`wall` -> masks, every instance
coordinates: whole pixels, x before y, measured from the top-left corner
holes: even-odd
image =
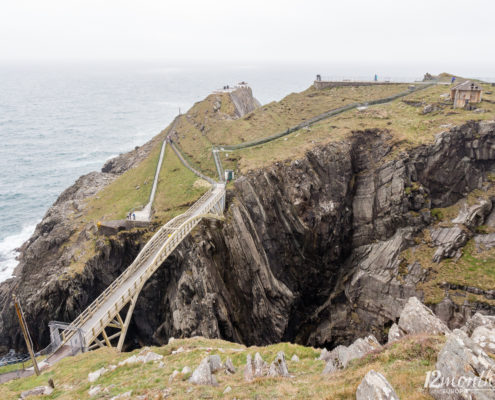
[[[322,89],[335,87],[352,86],[356,87],[361,86],[386,85],[396,85],[399,83],[391,82],[377,82],[367,81],[369,82],[364,81],[358,82],[360,81],[314,81],[314,87],[319,90]]]

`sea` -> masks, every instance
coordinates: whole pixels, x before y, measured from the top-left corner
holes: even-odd
[[[83,174],[100,169],[106,160],[143,144],[166,127],[180,111],[184,112],[216,89],[243,81],[249,82],[255,96],[263,104],[280,99],[292,92],[303,90],[310,86],[317,73],[337,79],[370,79],[378,71],[313,65],[253,65],[247,64],[225,65],[185,63],[181,64],[124,62],[120,63],[74,63],[0,63],[0,282],[10,278],[18,262],[16,249],[28,239],[50,206],[64,190]],[[387,71],[388,79],[406,81],[421,78],[422,73],[410,71],[408,76],[400,76],[392,71]]]

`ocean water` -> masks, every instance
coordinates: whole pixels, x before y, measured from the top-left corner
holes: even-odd
[[[29,238],[37,224],[60,193],[81,175],[101,168],[104,162],[110,158],[144,143],[165,128],[180,110],[184,111],[216,89],[242,81],[247,81],[253,89],[254,94],[263,104],[280,99],[291,92],[304,90],[311,84],[316,74],[350,78],[366,76],[371,78],[377,70],[363,67],[306,66],[206,65],[129,64],[87,64],[0,65],[0,282],[10,277],[17,263],[15,249]],[[401,81],[421,78],[421,71],[408,71],[405,77],[403,68],[384,72],[378,75]]]
[[[180,110],[184,111],[216,89],[226,84],[233,84],[243,80],[250,83],[257,98],[263,103],[280,99],[289,92],[302,90],[310,85],[314,75],[312,69],[244,66],[180,66],[128,64],[124,65],[45,65],[0,65],[0,282],[10,277],[17,263],[15,250],[31,236],[37,224],[60,193],[81,175],[101,168],[104,162],[110,158],[144,143],[165,128]]]

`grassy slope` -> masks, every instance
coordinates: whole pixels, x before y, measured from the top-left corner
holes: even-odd
[[[424,292],[426,303],[431,304],[437,303],[444,299],[445,291],[441,286],[444,282],[464,286],[471,286],[486,290],[492,290],[495,286],[495,270],[493,266],[495,262],[495,249],[477,248],[472,238],[462,249],[462,255],[458,260],[452,259],[445,259],[438,263],[434,263],[432,259],[436,249],[431,242],[428,227],[417,240],[419,246],[403,251],[402,256],[407,263],[419,262],[424,269],[429,270],[428,280],[417,286]],[[455,225],[450,221],[457,216],[464,200],[464,199],[449,207],[433,209],[432,214],[437,218],[436,227],[449,227]],[[450,291],[452,300],[460,305],[466,300],[486,303],[495,306],[495,300],[490,300],[480,295],[471,294],[461,290]],[[487,199],[495,197],[495,186],[492,182],[484,186],[485,190],[475,190],[467,198],[468,204],[473,204],[483,198]],[[493,233],[494,229],[482,226],[477,230],[481,233]]]
[[[169,388],[173,399],[209,398],[306,399],[353,399],[358,385],[366,373],[372,369],[383,373],[397,392],[400,398],[409,400],[430,399],[421,389],[424,382],[426,371],[434,369],[437,354],[444,341],[444,337],[426,336],[416,336],[405,338],[363,358],[352,362],[346,370],[329,375],[321,375],[325,362],[317,359],[319,350],[287,343],[258,347],[245,348],[244,346],[219,340],[196,338],[176,340],[172,344],[151,350],[163,355],[165,367],[159,368],[157,363],[139,364],[119,367],[115,370],[104,375],[93,384],[111,388],[106,397],[132,390],[134,395],[157,395],[161,390]],[[53,378],[56,388],[52,395],[44,397],[50,399],[89,399],[87,392],[91,385],[87,379],[88,373],[119,362],[138,352],[118,354],[112,349],[105,348],[63,360],[39,377],[30,377],[0,385],[1,399],[17,399],[21,391],[46,383],[48,379]],[[171,384],[168,379],[174,370],[181,370],[186,365],[194,369],[207,354],[218,354],[224,362],[227,356],[231,358],[237,371],[232,377],[222,372],[215,374],[220,385],[216,387],[191,385],[186,381],[190,374],[177,376]],[[243,371],[247,354],[254,355],[258,350],[265,361],[271,362],[279,351],[284,351],[292,378],[260,378],[250,383],[243,380]],[[185,352],[172,355],[170,352],[184,346]],[[231,386],[233,390],[227,395],[222,394],[226,386]],[[301,360],[297,363],[289,360],[295,353]]]
[[[98,235],[88,234],[89,238],[85,241],[75,244],[82,229],[88,224],[95,224],[99,221],[118,219],[123,219],[132,208],[139,209],[148,202],[158,159],[161,145],[156,145],[149,156],[138,165],[122,175],[87,201],[85,212],[73,219],[78,229],[73,234],[68,245],[77,246],[77,250],[67,272],[72,273],[82,272],[87,261],[95,254],[95,246]],[[154,213],[151,221],[159,226],[185,210],[197,199],[208,190],[209,185],[195,176],[191,171],[182,165],[171,148],[167,146],[159,178],[154,204]]]
[[[447,129],[452,126],[464,123],[469,120],[479,120],[492,119],[495,111],[495,104],[491,103],[495,98],[493,94],[483,96],[484,100],[477,106],[486,110],[486,113],[477,113],[460,109],[453,110],[448,104],[442,111],[421,115],[422,107],[416,107],[405,104],[403,100],[421,101],[427,104],[437,103],[441,101],[440,95],[449,92],[449,86],[439,85],[412,94],[389,103],[370,107],[363,111],[351,110],[344,113],[318,123],[308,129],[304,129],[264,145],[232,152],[228,155],[233,161],[224,164],[239,168],[239,172],[245,172],[251,169],[260,168],[276,161],[283,161],[303,156],[305,152],[316,144],[323,144],[344,139],[354,131],[374,128],[387,129],[392,135],[392,140],[397,149],[389,155],[393,157],[405,149],[433,142],[436,134]],[[490,86],[484,85],[485,90],[491,90]],[[226,160],[224,154],[222,161]]]
[[[215,169],[211,154],[211,145],[236,144],[267,136],[283,131],[312,117],[347,104],[386,97],[406,90],[408,85],[402,84],[388,86],[364,87],[346,87],[318,90],[311,87],[301,93],[292,93],[279,102],[273,102],[261,107],[239,119],[234,119],[227,114],[234,111],[226,105],[231,104],[225,95],[211,95],[204,101],[196,104],[186,115],[182,116],[177,126],[179,134],[179,143],[184,153],[190,157],[196,166],[211,176],[215,176]],[[217,112],[213,112],[213,105],[216,101],[221,101],[223,107]],[[236,163],[226,160],[226,167],[232,167]],[[286,146],[283,151],[289,155],[291,146]],[[263,153],[256,157],[263,157]]]

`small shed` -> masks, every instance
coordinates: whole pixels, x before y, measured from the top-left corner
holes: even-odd
[[[465,106],[470,103],[478,103],[481,101],[482,89],[480,85],[474,82],[470,81],[466,81],[451,88],[450,97],[454,104],[454,108],[461,108]]]
[[[226,182],[229,182],[233,180],[234,178],[234,171],[229,169],[226,169],[224,172],[224,178]]]

